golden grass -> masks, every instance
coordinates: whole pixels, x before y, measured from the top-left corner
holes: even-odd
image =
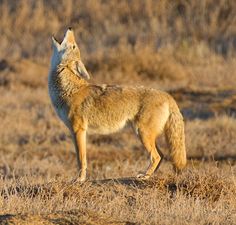
[[[171,224],[174,222],[180,224],[195,224],[198,220],[199,224],[212,223],[224,224],[231,223],[235,220],[235,199],[231,197],[236,194],[234,170],[230,165],[218,166],[214,163],[201,163],[201,165],[190,166],[183,174],[176,176],[170,173],[167,163],[163,162],[162,169],[157,175],[147,182],[139,182],[134,179],[128,178],[114,180],[88,181],[83,184],[76,184],[65,178],[61,177],[56,181],[46,182],[31,175],[18,179],[14,179],[1,181],[1,210],[3,214],[16,214],[34,216],[41,215],[41,222],[45,219],[59,214],[62,217],[58,222],[62,222],[63,218],[69,220],[72,215],[77,220],[85,218],[89,221],[95,217],[102,219],[107,218],[106,222],[110,221],[153,224]],[[81,217],[81,213],[86,214]],[[129,169],[128,165],[125,169]],[[97,224],[100,224],[98,219]],[[24,216],[17,216],[16,218]]]
[[[234,224],[236,220],[236,156],[235,149],[236,123],[235,114],[236,110],[235,91],[236,80],[235,37],[236,33],[235,20],[235,2],[227,0],[174,1],[170,0],[105,1],[101,0],[75,1],[61,0],[57,2],[49,1],[0,1],[0,25],[1,29],[0,64],[0,205],[0,223],[7,224],[166,224]],[[49,65],[51,34],[60,39],[68,26],[73,26],[81,51],[82,56],[94,83],[115,83],[129,85],[144,85],[170,91],[176,99],[185,117],[186,125],[186,142],[189,161],[186,169],[179,176],[173,172],[169,161],[167,148],[163,137],[157,142],[165,156],[159,169],[148,182],[140,182],[133,178],[139,172],[145,170],[148,165],[148,156],[130,128],[111,136],[88,135],[88,181],[83,184],[74,183],[77,173],[76,157],[69,133],[56,116],[50,103],[47,88],[47,73]]]

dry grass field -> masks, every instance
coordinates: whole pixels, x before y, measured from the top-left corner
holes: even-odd
[[[35,1],[29,0],[0,0],[0,180],[0,224],[236,224],[236,53],[236,2],[232,0],[201,0],[197,1],[173,0],[86,0]],[[163,137],[157,142],[165,156],[160,167],[149,181],[142,182],[135,179],[136,174],[146,169],[148,162],[148,155],[130,128],[109,136],[92,135],[88,137],[88,181],[82,184],[73,182],[77,175],[76,157],[69,133],[54,112],[49,99],[47,87],[47,75],[50,63],[51,47],[51,36],[55,35],[60,41],[69,25],[74,28],[76,37],[81,50],[82,58],[92,78],[91,82],[128,85],[142,85],[160,89],[170,92],[178,102],[185,119],[186,141],[188,160],[187,168],[180,174],[174,174],[168,155],[168,150]]]

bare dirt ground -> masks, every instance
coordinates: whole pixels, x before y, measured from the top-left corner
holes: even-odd
[[[230,18],[236,8],[233,1],[220,0],[217,8],[214,1],[202,1],[198,4],[181,1],[137,1],[61,1],[57,6],[51,1],[40,1],[36,4],[31,1],[0,2],[1,45],[0,50],[0,214],[0,224],[236,224],[236,87],[236,67],[235,46],[230,42],[236,35],[234,17]],[[165,140],[161,136],[157,143],[164,155],[161,165],[150,180],[141,182],[135,179],[136,175],[148,167],[148,155],[129,126],[119,133],[107,136],[93,135],[88,136],[88,179],[83,185],[74,181],[78,174],[74,148],[68,131],[57,117],[50,103],[47,88],[47,77],[51,52],[50,43],[50,34],[56,34],[60,39],[69,24],[74,27],[77,38],[85,64],[92,77],[91,82],[127,85],[143,85],[167,91],[172,94],[178,103],[184,116],[188,162],[186,169],[180,174],[175,174],[172,169]],[[192,20],[191,15],[199,19]]]

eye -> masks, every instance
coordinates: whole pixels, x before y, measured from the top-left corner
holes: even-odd
[[[75,49],[77,47],[74,45],[73,44],[72,49]]]

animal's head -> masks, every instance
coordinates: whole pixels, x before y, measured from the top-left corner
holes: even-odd
[[[89,79],[90,77],[84,65],[81,60],[80,53],[80,51],[76,42],[75,41],[74,33],[72,29],[70,27],[66,32],[63,40],[60,45],[60,43],[53,37],[52,38],[53,51],[52,62],[52,67],[56,66],[62,63],[64,64],[64,63],[69,65],[71,70],[77,75],[85,79]]]

